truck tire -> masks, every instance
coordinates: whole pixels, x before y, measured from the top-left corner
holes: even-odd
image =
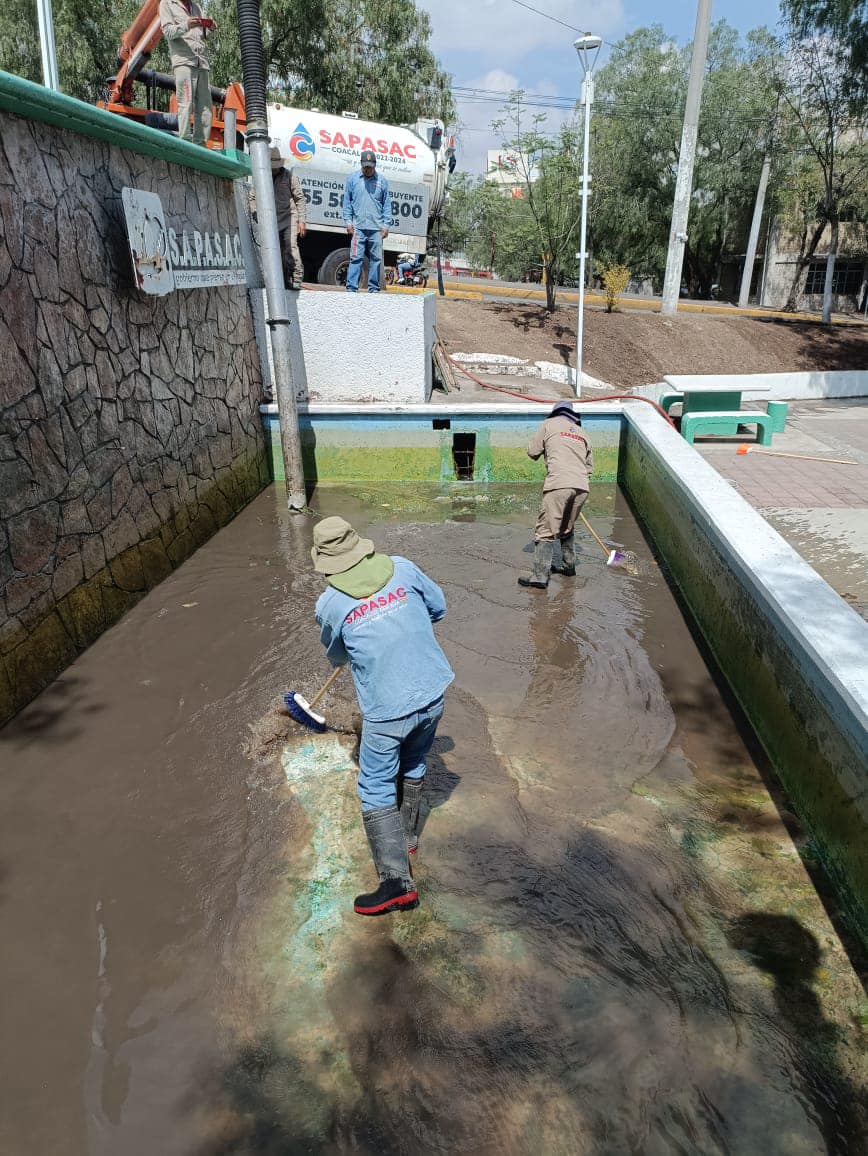
[[[318,283],[325,285],[334,285],[345,286],[350,258],[350,249],[346,247],[337,249],[328,254],[320,266],[317,277]],[[366,287],[367,281],[367,259],[364,264],[360,281],[360,288]]]

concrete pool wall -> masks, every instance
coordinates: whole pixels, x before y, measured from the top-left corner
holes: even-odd
[[[619,481],[653,541],[812,838],[862,939],[868,938],[868,625],[710,465],[646,404],[578,405],[595,450],[595,481]],[[544,470],[524,453],[530,434],[546,411],[538,405],[496,406],[370,406],[312,405],[301,411],[302,436],[308,479],[323,482],[425,482],[443,485],[471,479],[477,482],[539,482]],[[275,407],[262,407],[277,477],[282,475]]]

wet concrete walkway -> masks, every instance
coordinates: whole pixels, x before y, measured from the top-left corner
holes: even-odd
[[[41,1155],[210,1156],[233,1153],[787,1153],[859,1152],[865,1149],[864,997],[855,967],[818,894],[810,850],[729,699],[716,684],[623,499],[599,486],[588,510],[597,527],[640,555],[639,574],[612,572],[590,542],[576,581],[555,578],[545,594],[518,588],[537,492],[469,487],[438,495],[409,491],[318,494],[319,510],[348,516],[384,550],[410,555],[445,587],[450,609],[438,631],[457,674],[431,763],[417,876],[422,906],[404,917],[363,921],[350,912],[353,894],[373,881],[355,798],[353,737],[295,732],[274,709],[286,689],[314,690],[327,671],[310,612],[322,582],[309,568],[310,520],[289,518],[269,490],[99,641],[0,735],[3,1041],[0,1151]],[[330,718],[347,719],[349,682],[325,706]]]

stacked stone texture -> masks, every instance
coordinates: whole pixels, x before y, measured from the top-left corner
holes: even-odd
[[[269,479],[259,418],[260,374],[251,318],[244,286],[179,291],[158,299],[134,290],[121,199],[124,185],[158,192],[168,217],[234,233],[235,208],[231,182],[6,114],[0,120],[0,650],[0,724],[22,706],[114,620],[256,494]]]

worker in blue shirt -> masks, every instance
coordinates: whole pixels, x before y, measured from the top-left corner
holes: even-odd
[[[343,217],[348,233],[351,237],[351,257],[346,284],[347,292],[358,292],[360,274],[365,256],[369,259],[368,280],[368,292],[379,292],[382,266],[382,242],[388,234],[389,206],[388,182],[376,172],[376,154],[368,148],[361,152],[361,172],[354,173],[347,179],[343,200]]]
[[[376,891],[356,897],[353,910],[360,915],[375,915],[418,907],[418,895],[411,873],[409,856],[416,851],[419,810],[426,763],[444,707],[444,692],[455,676],[431,628],[445,615],[446,605],[442,590],[407,558],[377,553],[372,540],[363,538],[341,517],[329,517],[314,526],[312,556],[315,569],[327,578],[328,587],[317,601],[315,613],[329,661],[335,666],[349,662],[363,719],[357,787],[365,830],[380,883]]]

